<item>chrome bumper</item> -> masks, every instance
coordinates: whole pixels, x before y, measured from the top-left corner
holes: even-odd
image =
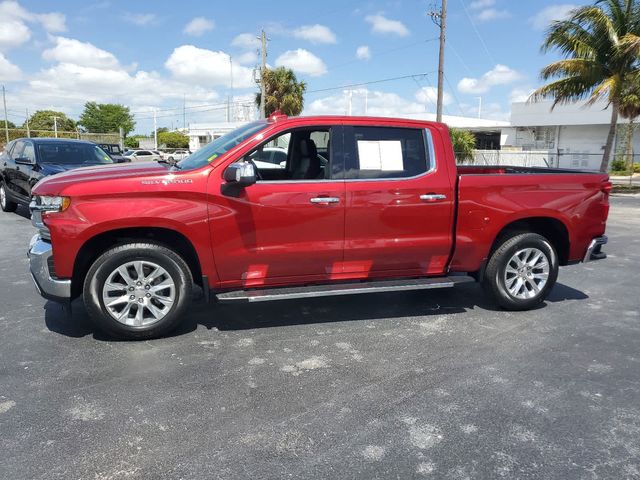
[[[52,255],[52,247],[50,243],[42,240],[41,235],[36,235],[31,239],[28,254],[30,266],[30,272],[38,293],[45,298],[53,301],[62,302],[66,302],[70,300],[71,296],[71,280],[62,280],[54,278],[50,273],[48,260]]]
[[[589,246],[583,259],[583,262],[588,262],[592,261],[599,260],[606,258],[606,253],[602,252],[602,246],[608,243],[608,236],[602,235],[604,236],[594,238],[591,242]]]

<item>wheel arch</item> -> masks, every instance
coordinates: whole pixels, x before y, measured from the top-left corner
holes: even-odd
[[[540,216],[517,219],[506,225],[498,232],[493,241],[488,258],[505,239],[519,233],[536,233],[548,239],[558,254],[559,265],[567,265],[569,260],[570,242],[569,230],[565,224],[557,218]]]
[[[98,257],[108,249],[115,246],[138,241],[145,241],[159,244],[176,252],[184,259],[190,270],[195,283],[202,286],[202,270],[196,250],[191,241],[183,234],[173,229],[160,227],[128,227],[124,228],[109,230],[95,235],[85,242],[77,253],[74,263],[72,282],[72,297],[75,298],[81,294],[85,277],[89,269]]]

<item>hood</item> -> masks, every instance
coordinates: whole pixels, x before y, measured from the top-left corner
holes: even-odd
[[[39,171],[42,175],[47,176],[56,174],[70,170],[80,168],[78,165],[70,164],[46,163],[39,163]]]
[[[60,165],[56,164],[51,166],[60,168],[59,172],[63,172],[50,177],[46,177],[36,184],[33,190],[33,194],[48,194],[53,195],[58,194],[68,187],[72,185],[80,183],[97,182],[108,180],[122,180],[130,178],[156,176],[165,175],[168,171],[167,166],[156,162],[147,162],[143,163],[130,163],[112,164],[88,167],[76,168],[72,165]],[[58,172],[52,172],[51,175]]]

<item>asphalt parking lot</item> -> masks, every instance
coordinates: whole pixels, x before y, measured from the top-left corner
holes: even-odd
[[[136,343],[111,341],[92,329],[80,304],[75,304],[71,317],[56,304],[44,302],[36,293],[27,274],[26,246],[34,231],[25,215],[0,214],[0,479],[253,478],[559,478],[640,478],[640,197],[614,197],[608,232],[607,261],[562,268],[559,281],[546,305],[536,311],[513,313],[495,310],[474,284],[447,291],[400,293],[194,308],[183,328],[170,338]]]

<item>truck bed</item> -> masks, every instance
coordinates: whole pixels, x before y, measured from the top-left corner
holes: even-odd
[[[489,256],[491,245],[504,228],[526,218],[529,224],[551,222],[558,235],[569,236],[569,245],[566,252],[558,252],[562,265],[581,260],[592,239],[604,234],[609,207],[608,194],[611,187],[607,174],[596,172],[530,167],[506,166],[457,166],[457,197],[458,203],[456,223],[456,248],[451,264],[451,270],[461,272],[476,271]]]

